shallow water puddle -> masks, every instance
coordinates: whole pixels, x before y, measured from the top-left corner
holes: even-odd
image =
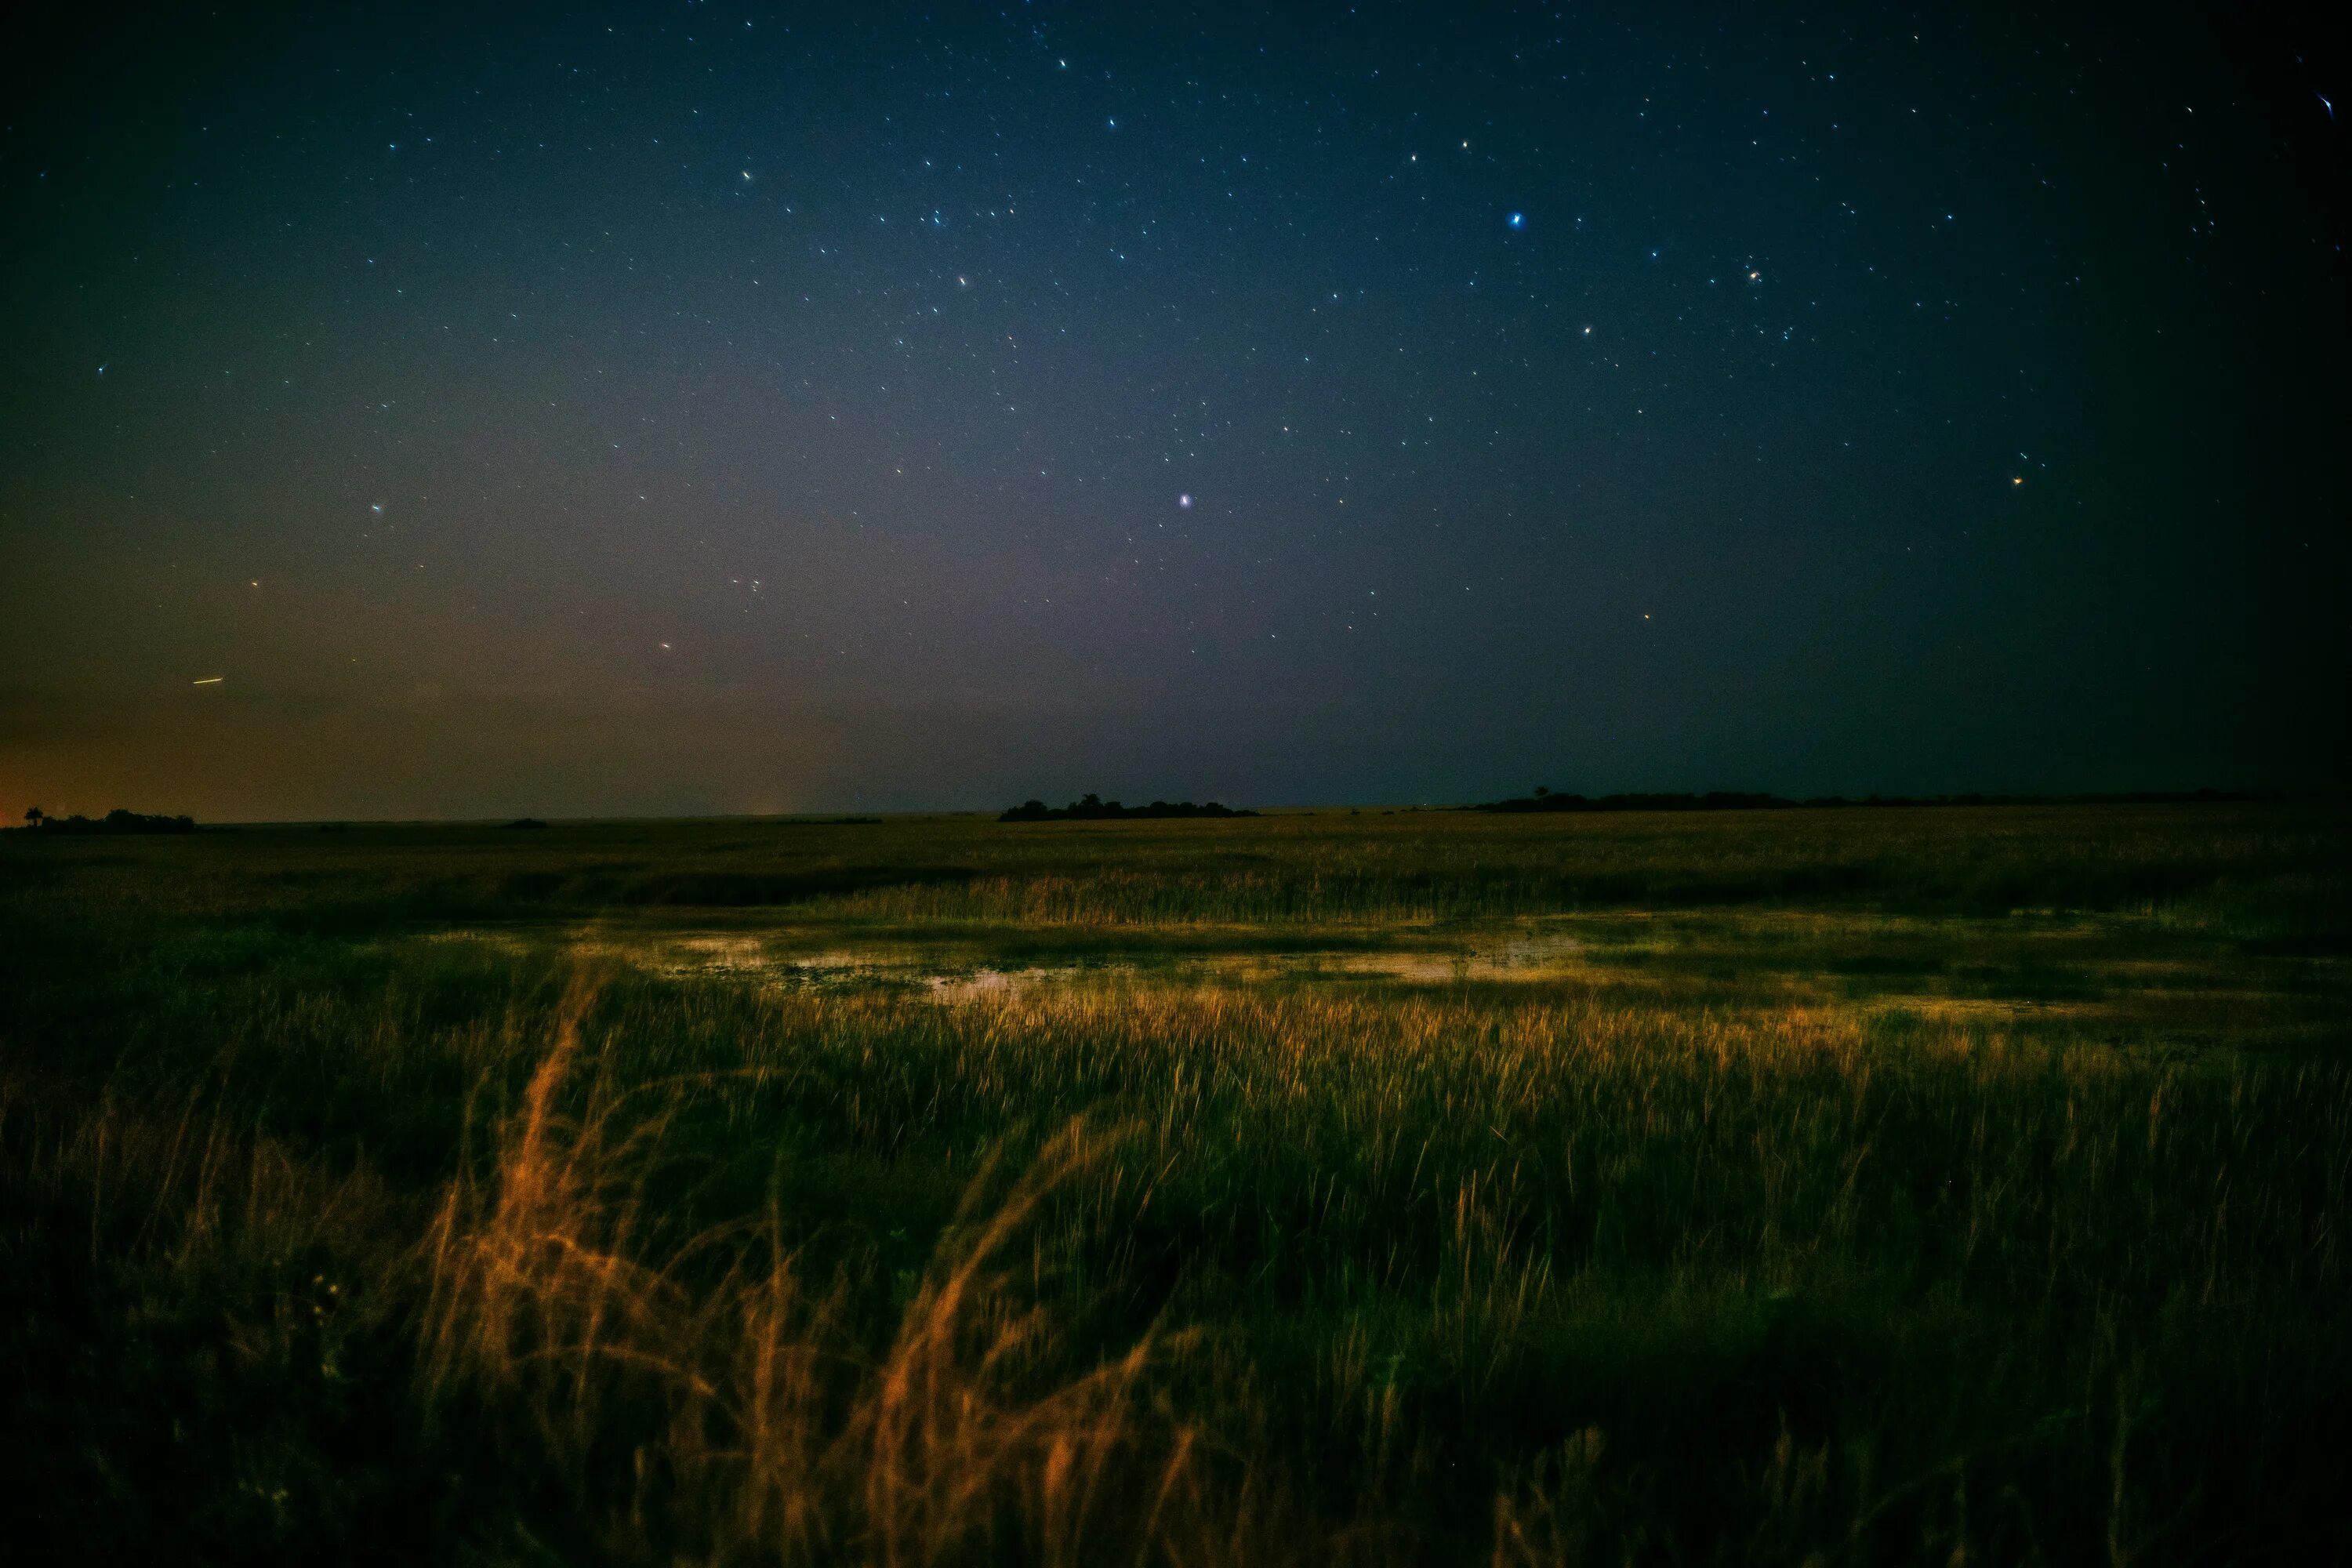
[[[566,943],[576,954],[617,960],[669,977],[740,977],[782,984],[897,985],[917,987],[942,1004],[995,1000],[1034,990],[1108,984],[1265,984],[1294,980],[1391,981],[1418,984],[1538,980],[1565,973],[1581,961],[1582,944],[1563,931],[1518,931],[1469,939],[1454,949],[1403,948],[1386,951],[1223,951],[1156,955],[1147,960],[1118,953],[1073,962],[1018,964],[995,962],[981,948],[883,944],[791,952],[768,938],[739,932],[665,932],[617,938],[609,931],[576,931]]]

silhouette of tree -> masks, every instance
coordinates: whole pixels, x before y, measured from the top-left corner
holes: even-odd
[[[37,805],[28,808],[25,813],[25,819],[32,828],[38,829],[46,818],[47,814]]]

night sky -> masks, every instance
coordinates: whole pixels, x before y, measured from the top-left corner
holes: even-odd
[[[2334,785],[2346,776],[2347,315],[2343,56],[2288,21],[2214,8],[1542,7],[771,6],[721,1],[578,10],[93,12],[0,66],[0,811],[182,810],[215,819],[982,807],[1083,792],[1263,804],[1468,800],[1529,789],[1948,792]]]

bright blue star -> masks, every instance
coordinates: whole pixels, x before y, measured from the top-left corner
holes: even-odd
[[[1515,211],[1507,215],[1507,223],[1509,227],[1515,230],[1524,229],[1525,224],[1525,214]]]

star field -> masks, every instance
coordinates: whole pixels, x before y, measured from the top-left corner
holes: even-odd
[[[334,816],[961,806],[1077,791],[1261,801],[1463,799],[1510,789],[2052,790],[2316,783],[2341,767],[2346,640],[2343,154],[2327,40],[2189,10],[2125,25],[2084,13],[1518,7],[800,9],[719,3],[556,13],[410,12],[316,25],[176,16],[60,37],[0,139],[12,339],[0,489],[0,805]]]

